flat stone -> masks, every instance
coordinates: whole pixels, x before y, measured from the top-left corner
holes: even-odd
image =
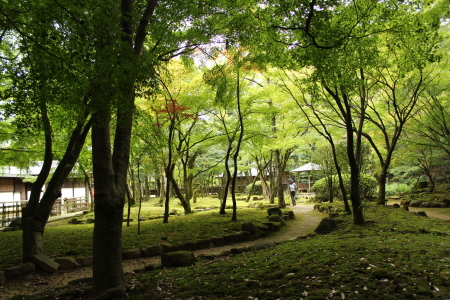
[[[86,257],[80,257],[77,259],[79,264],[83,267],[92,267],[93,263],[93,256],[90,256]]]
[[[128,250],[123,252],[122,254],[122,258],[125,259],[137,259],[141,258],[141,249],[134,249],[132,250]]]
[[[175,251],[177,252],[163,253],[161,256],[161,264],[165,267],[181,267],[190,266],[194,264],[196,260],[195,256],[194,256],[193,252],[189,251]]]
[[[80,265],[74,257],[60,257],[55,259],[55,262],[59,264],[59,270],[71,270],[76,269],[80,267]]]
[[[43,254],[37,254],[33,256],[32,256],[31,260],[35,263],[36,267],[44,271],[51,273],[52,273],[58,270],[59,264],[52,260],[46,255],[42,253]]]
[[[162,251],[162,247],[159,245],[153,245],[145,248],[141,249],[141,255],[143,258],[157,256],[161,255]]]
[[[36,270],[36,266],[34,263],[30,262],[28,263],[22,264],[18,266],[10,268],[11,269],[6,270],[5,274],[8,279],[12,279],[32,272]]]

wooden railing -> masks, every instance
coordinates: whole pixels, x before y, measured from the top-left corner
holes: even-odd
[[[89,210],[91,205],[86,197],[65,198],[64,199],[58,198],[55,202],[51,212],[51,216],[61,215],[62,214],[85,210]],[[0,202],[0,227],[8,226],[11,221],[22,216],[22,208],[26,206],[28,202],[26,199],[21,201],[7,202]]]
[[[16,201],[12,202],[2,202],[0,203],[0,207],[1,227],[9,225],[10,222],[15,219],[21,217],[22,212],[22,208],[25,207],[28,202],[29,201]]]
[[[64,202],[61,206],[61,210],[65,212],[63,213],[68,213],[85,210],[89,210],[90,208],[90,204],[86,197],[84,196],[85,197],[65,198],[64,197]]]

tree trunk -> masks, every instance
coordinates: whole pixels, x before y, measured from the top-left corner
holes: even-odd
[[[250,189],[249,189],[247,197],[246,202],[250,202],[249,201],[252,194],[252,192],[256,182],[259,175],[258,173],[253,179],[253,181],[252,181]]]
[[[240,78],[239,65],[237,68],[237,82],[236,89],[237,107],[239,119],[240,132],[237,143],[235,153],[234,151],[233,158],[234,168],[232,180],[232,189],[231,193],[232,193],[233,208],[232,221],[237,221],[237,202],[235,192],[236,194],[236,185],[238,170],[238,158],[241,145],[244,133],[244,126],[241,108],[240,93]]]
[[[177,183],[173,177],[173,175],[171,179],[172,186],[174,189],[175,193],[179,199],[184,209],[184,213],[187,214],[193,213],[192,212],[190,204],[190,201],[187,200],[182,193]]]
[[[278,150],[275,150],[276,172],[276,181],[278,200],[278,207],[283,208],[287,207],[286,206],[284,198],[283,182],[282,181],[284,171],[283,166],[281,162],[281,157],[280,150],[276,149]]]
[[[222,214],[226,214],[225,207],[226,209],[226,202],[228,194],[228,189],[229,189],[231,173],[229,167],[229,159],[231,152],[232,148],[231,145],[231,141],[230,143],[226,153],[225,160],[225,161],[226,180],[223,192],[223,195],[221,203],[221,207],[219,213]]]
[[[91,120],[84,124],[82,119],[73,131],[63,157],[56,168],[54,173],[40,202],[36,204],[35,200],[40,198],[33,198],[30,209],[26,208],[25,221],[23,225],[24,230],[23,233],[23,257],[24,261],[29,261],[32,256],[44,252],[43,245],[43,236],[46,224],[51,213],[54,204],[57,198],[61,196],[61,189],[64,182],[67,178],[76,162],[83,147],[86,138],[91,126]],[[32,210],[34,206],[34,212]]]
[[[43,123],[45,142],[45,148],[43,166],[36,180],[32,186],[30,197],[27,204],[22,211],[22,258],[24,262],[28,262],[31,256],[38,253],[39,251],[35,237],[33,233],[33,229],[28,230],[30,226],[30,219],[36,211],[40,199],[41,191],[47,179],[51,169],[53,158],[52,141],[51,126],[48,117],[46,104],[43,100],[41,103],[41,115]]]

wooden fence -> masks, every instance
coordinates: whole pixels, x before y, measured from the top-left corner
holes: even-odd
[[[51,216],[53,216],[85,210],[90,210],[91,203],[88,201],[87,197],[76,197],[74,198],[63,198],[65,199],[58,198],[54,204],[51,212]],[[7,202],[0,202],[0,227],[8,226],[11,221],[22,216],[22,208],[26,206],[28,202],[26,199],[21,201]]]

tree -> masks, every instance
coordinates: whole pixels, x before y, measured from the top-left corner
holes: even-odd
[[[66,47],[76,44],[75,40],[66,40],[63,33],[70,24],[62,22],[60,10],[43,2],[41,6],[33,7],[32,2],[18,7],[13,5],[2,7],[1,13],[7,21],[9,29],[14,32],[15,42],[21,55],[16,55],[4,65],[5,76],[8,80],[8,88],[4,91],[8,101],[5,105],[5,113],[13,118],[13,122],[19,132],[43,134],[45,146],[42,170],[33,184],[29,200],[22,213],[23,245],[23,259],[28,262],[33,255],[44,252],[42,241],[45,226],[55,201],[60,196],[62,184],[72,170],[82,149],[91,125],[88,107],[89,95],[81,92],[86,83],[85,76],[79,73],[87,71],[84,63],[66,55]],[[50,173],[53,159],[58,159],[59,163],[49,182],[45,193],[40,200],[42,188]],[[61,155],[55,155],[54,142],[59,143],[55,130],[64,138],[58,149],[63,149]],[[47,44],[50,38],[53,43]],[[16,14],[19,10],[23,14]],[[56,23],[61,25],[58,29]]]
[[[399,24],[407,34],[401,36],[407,41],[418,40],[418,46],[412,49],[410,54],[425,51],[428,55],[434,44],[434,40],[430,43],[424,42],[429,33],[435,31],[438,12],[434,6],[430,8],[420,1],[415,4],[423,10],[412,10],[409,5],[398,4],[400,3],[356,1],[351,4],[339,1],[331,4],[312,1],[310,6],[304,6],[302,13],[292,8],[291,16],[282,20],[275,20],[272,26],[278,34],[279,39],[290,46],[289,53],[301,68],[308,66],[307,79],[312,87],[310,95],[314,97],[318,95],[325,101],[321,104],[330,108],[327,116],[322,113],[317,116],[342,128],[345,132],[347,144],[347,154],[351,172],[350,198],[353,208],[354,224],[364,223],[359,192],[359,179],[363,131],[365,124],[371,93],[375,90],[373,86],[378,63],[386,59],[381,54],[382,46],[387,40],[395,43],[395,39],[400,37],[400,33],[394,29],[394,24]],[[412,66],[420,69],[420,65],[408,61],[401,66],[409,72]],[[418,26],[421,28],[420,33],[415,32]],[[422,31],[428,31],[422,37]],[[313,104],[314,98],[309,103]],[[413,44],[407,43],[407,47]]]

